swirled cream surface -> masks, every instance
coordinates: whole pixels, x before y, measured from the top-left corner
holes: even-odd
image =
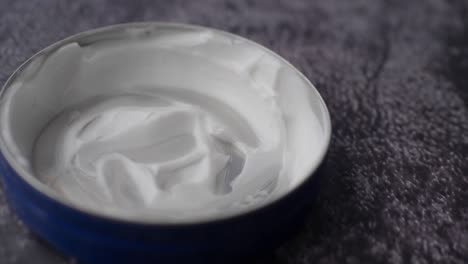
[[[320,121],[324,114],[319,109],[308,84],[290,65],[258,46],[242,39],[207,30],[142,29],[135,28],[70,42],[55,50],[36,58],[17,79],[2,102],[2,121],[6,126],[1,135],[12,143],[10,149],[28,170],[61,197],[75,205],[109,215],[132,219],[145,218],[180,221],[227,215],[259,206],[283,194],[301,182],[306,177],[323,153],[325,129]],[[14,120],[21,114],[28,122]]]

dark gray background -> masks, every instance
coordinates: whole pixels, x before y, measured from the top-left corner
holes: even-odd
[[[100,26],[131,21],[173,21],[205,25],[233,32],[257,41],[274,50],[297,66],[315,84],[329,106],[334,128],[329,156],[326,162],[326,175],[315,207],[301,232],[268,258],[257,262],[265,263],[468,263],[468,4],[464,1],[392,1],[350,0],[216,1],[98,1],[0,0],[0,80],[2,84],[20,63],[42,48],[71,34]],[[69,261],[29,234],[9,210],[0,191],[0,263],[65,263]]]

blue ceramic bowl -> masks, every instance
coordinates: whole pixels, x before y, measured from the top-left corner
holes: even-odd
[[[326,106],[315,88],[295,69],[288,63],[281,59],[287,65],[303,78],[310,87],[312,104],[324,132],[323,147],[315,151],[320,151],[320,158],[311,168],[310,174],[292,190],[260,207],[227,217],[215,217],[201,221],[178,223],[166,223],[146,221],[131,221],[108,216],[81,208],[62,199],[30,173],[21,168],[21,161],[14,158],[8,147],[8,143],[0,136],[0,171],[3,181],[3,188],[9,203],[23,222],[36,234],[64,253],[73,257],[84,263],[223,263],[235,261],[242,258],[261,254],[278,246],[301,223],[317,191],[321,164],[325,156],[331,133],[330,119]],[[129,28],[149,29],[156,28],[195,30],[211,30],[201,27],[177,24],[155,23],[134,23],[107,27],[78,34],[54,44],[41,51],[25,62],[8,80],[1,91],[0,103],[5,103],[5,93],[29,65],[37,62],[39,58],[71,42],[87,42],[101,39],[105,36],[116,36],[120,32]],[[243,39],[250,44],[263,49],[276,58],[280,57],[260,45]],[[243,38],[212,29],[217,34],[228,35],[234,38]]]

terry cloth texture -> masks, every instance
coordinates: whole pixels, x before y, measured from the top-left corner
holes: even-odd
[[[295,65],[316,85],[329,107],[333,124],[333,137],[325,166],[326,176],[306,224],[297,235],[265,259],[260,259],[256,263],[468,263],[468,1],[431,1],[307,0],[154,1],[100,0],[75,1],[49,0],[0,0],[0,83],[4,83],[9,75],[27,58],[50,44],[74,33],[110,24],[139,21],[167,21],[199,24],[232,32],[254,40],[277,52]],[[22,263],[49,264],[70,262],[27,231],[9,210],[0,190],[0,264]]]

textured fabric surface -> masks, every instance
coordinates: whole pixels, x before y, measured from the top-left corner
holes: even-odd
[[[274,50],[293,63],[315,84],[329,106],[333,123],[333,136],[326,164],[326,177],[306,225],[298,234],[270,256],[257,263],[465,263],[468,259],[468,5],[465,1],[387,1],[345,0],[219,1],[98,1],[0,0],[0,81],[2,85],[19,64],[40,49],[64,37],[85,30],[110,24],[137,21],[172,21],[200,24],[233,32],[257,41]],[[71,261],[57,253],[27,231],[9,210],[0,191],[0,263],[67,263]]]

